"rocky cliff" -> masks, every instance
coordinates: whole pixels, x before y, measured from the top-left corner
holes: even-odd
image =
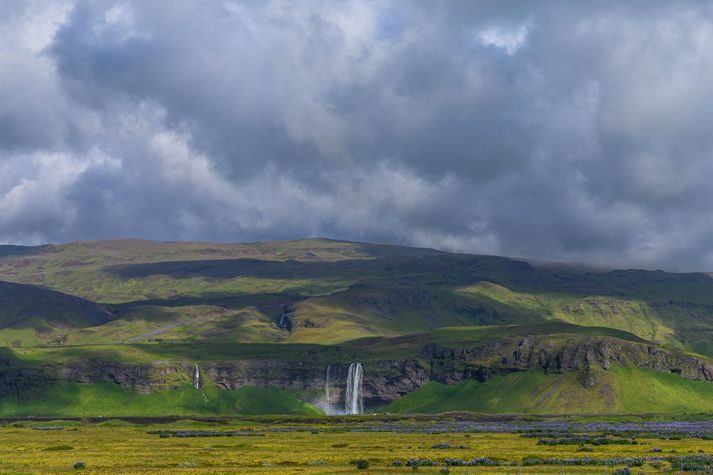
[[[597,371],[605,371],[613,365],[631,366],[672,373],[694,380],[713,381],[713,363],[687,354],[668,350],[654,344],[633,342],[607,337],[589,337],[575,336],[558,338],[530,336],[524,338],[493,341],[466,348],[449,348],[434,344],[425,345],[420,354],[401,360],[364,360],[363,396],[365,407],[372,408],[387,404],[431,381],[452,384],[468,379],[485,380],[496,375],[536,369],[552,372],[577,371],[583,387],[595,385]],[[194,368],[192,361],[159,361],[147,364],[110,362],[94,359],[30,368],[18,368],[6,361],[0,367],[0,389],[3,393],[24,391],[28,388],[39,388],[44,382],[60,380],[83,383],[111,382],[145,394],[156,389],[168,389],[193,382]],[[318,399],[324,392],[326,373],[325,361],[316,360],[270,360],[198,361],[202,384],[213,384],[226,390],[248,385],[273,386],[297,392]],[[348,364],[330,363],[332,401],[343,401]]]

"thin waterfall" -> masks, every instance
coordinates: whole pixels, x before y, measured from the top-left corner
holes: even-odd
[[[359,414],[363,413],[362,386],[363,369],[360,362],[350,363],[348,371],[347,381],[345,393],[345,414]]]
[[[331,374],[331,365],[328,364],[326,369],[325,382],[325,403],[327,404],[331,404],[331,389],[330,384]]]
[[[201,388],[200,370],[197,364],[194,361],[193,366],[194,370],[193,375],[193,387],[198,390],[202,389]],[[201,393],[204,400],[206,404],[208,404],[208,400],[205,391],[201,390]]]
[[[193,387],[196,389],[200,389],[200,371],[198,365],[194,362],[193,367],[194,365],[193,382]]]

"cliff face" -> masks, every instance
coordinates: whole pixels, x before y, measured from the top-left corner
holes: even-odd
[[[198,362],[201,376],[201,384],[212,383],[224,389],[234,389],[244,386],[272,386],[308,394],[321,395],[324,391],[326,379],[326,367],[323,363],[280,360],[243,360],[239,361],[219,362]],[[155,389],[172,389],[183,383],[192,381],[194,369],[193,362],[159,362],[148,364],[116,363],[102,363],[97,360],[45,368],[43,374],[46,379],[84,383],[101,382],[111,382],[142,393],[147,393]],[[363,397],[366,407],[372,407],[388,403],[418,388],[430,380],[430,370],[428,365],[417,359],[400,360],[383,360],[364,363]],[[343,401],[348,368],[347,364],[330,364],[330,390],[333,401]]]
[[[543,337],[527,337],[517,341],[494,342],[476,348],[460,349],[447,349],[434,344],[424,347],[424,354],[432,364],[432,379],[448,384],[453,384],[465,379],[485,380],[492,375],[538,368],[549,372],[582,371],[597,367],[608,370],[612,365],[629,366],[651,369],[655,371],[676,373],[690,379],[705,381],[713,381],[713,366],[710,362],[688,355],[665,350],[652,344],[635,343],[606,337],[577,337],[558,341]]]
[[[612,365],[631,366],[679,374],[685,378],[713,382],[713,365],[706,361],[684,354],[665,350],[652,344],[638,343],[604,337],[581,337],[559,338],[531,336],[517,340],[496,341],[469,348],[445,348],[436,344],[426,345],[419,356],[401,360],[364,361],[363,397],[366,408],[387,404],[431,381],[452,384],[468,379],[485,380],[496,375],[539,368],[547,372],[577,371],[583,387],[595,385],[595,369],[608,370]],[[18,391],[19,386],[39,387],[45,381],[60,380],[84,383],[109,382],[143,393],[158,389],[169,389],[193,381],[194,367],[191,361],[156,362],[148,364],[103,362],[99,359],[30,369],[18,369],[9,364],[0,367],[0,389],[4,393]],[[198,361],[202,384],[211,383],[227,390],[249,385],[273,386],[320,397],[325,393],[326,364],[321,361],[260,360]],[[330,389],[332,402],[343,401],[348,364],[330,364]]]

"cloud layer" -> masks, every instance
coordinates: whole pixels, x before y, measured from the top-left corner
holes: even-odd
[[[713,6],[698,1],[570,2],[432,1],[275,1],[6,0],[0,26],[0,242],[25,243],[118,237],[236,241],[317,236],[418,245],[475,252],[583,262],[616,267],[637,266],[684,270],[713,270],[713,19]]]

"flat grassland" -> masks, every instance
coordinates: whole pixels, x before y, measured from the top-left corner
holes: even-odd
[[[208,421],[177,421],[167,422],[107,420],[103,422],[71,420],[59,421],[6,421],[0,429],[0,473],[293,473],[316,474],[339,473],[413,473],[416,464],[418,473],[524,474],[567,473],[625,473],[625,467],[630,467],[631,473],[702,472],[713,465],[713,421],[669,422],[618,419],[602,422],[573,418],[561,421],[520,419],[491,421],[463,419],[457,415],[446,418],[420,418],[356,417],[334,418],[312,417],[235,419]],[[357,461],[367,461],[369,467],[363,471],[357,468]],[[85,468],[73,468],[77,462],[82,462]]]

